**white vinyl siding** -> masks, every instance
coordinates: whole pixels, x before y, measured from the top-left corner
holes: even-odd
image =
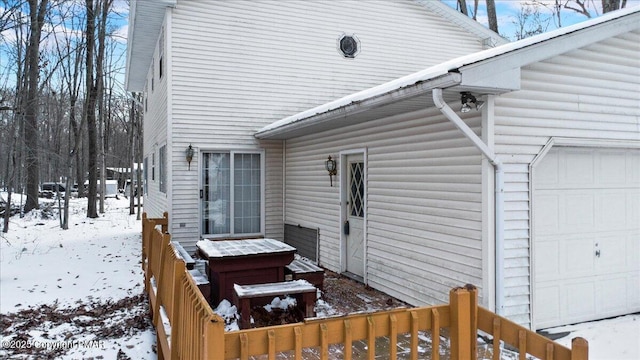
[[[371,286],[412,304],[433,304],[446,302],[449,288],[469,283],[482,285],[482,239],[481,156],[468,140],[436,109],[430,109],[302,137],[287,140],[286,173],[286,223],[320,228],[320,264],[334,271],[340,271],[340,234],[341,228],[338,174],[331,188],[324,162],[328,155],[337,156],[340,151],[367,148],[367,226],[366,267],[368,282]],[[481,121],[476,112],[466,121],[478,133]]]
[[[505,276],[505,316],[526,326],[530,323],[530,289],[529,226],[530,222],[529,205],[529,165],[547,142],[553,137],[573,138],[578,143],[582,138],[585,144],[595,140],[609,140],[640,141],[638,122],[640,115],[640,69],[637,64],[640,51],[640,32],[636,31],[612,38],[569,53],[522,68],[522,90],[496,98],[495,134],[496,152],[505,164]]]
[[[147,192],[143,206],[149,217],[161,217],[168,207],[167,194],[160,191],[159,163],[159,156],[160,146],[167,143],[167,86],[166,81],[158,80],[157,66],[150,66],[147,78],[150,85],[152,76],[156,79],[154,82],[153,91],[148,87],[149,92],[145,95],[145,106],[147,110],[144,115],[143,123],[144,121],[143,142],[144,154],[149,160],[151,166],[147,183]],[[153,60],[156,61],[158,57],[154,55]],[[155,55],[157,55],[158,50],[156,45]],[[169,145],[166,150],[169,151]]]
[[[454,57],[482,50],[482,39],[461,29],[412,1],[386,1],[377,1],[269,1],[181,1],[171,9],[171,22],[165,42],[166,78],[171,82],[171,101],[172,201],[172,236],[191,251],[199,237],[198,219],[194,215],[199,203],[198,180],[199,158],[195,156],[189,173],[183,152],[190,143],[199,151],[218,149],[265,149],[265,209],[265,236],[280,239],[284,238],[282,192],[282,141],[257,141],[252,135],[262,127],[282,118],[343,96],[431,66]],[[346,59],[338,52],[337,41],[342,33],[355,34],[361,42],[361,51],[355,59]],[[394,30],[390,31],[388,23],[394,23]],[[156,94],[163,84],[156,84]]]

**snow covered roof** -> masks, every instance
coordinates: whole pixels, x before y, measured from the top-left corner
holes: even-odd
[[[347,114],[364,112],[373,109],[378,109],[388,103],[408,98],[407,92],[417,97],[420,87],[424,92],[436,88],[451,88],[461,91],[474,91],[487,94],[498,94],[519,89],[520,67],[539,61],[633,30],[640,29],[640,6],[612,12],[597,18],[536,36],[457,58],[389,82],[338,99],[279,120],[264,127],[255,133],[255,137],[261,139],[283,139],[325,129],[332,120],[339,119],[344,120]],[[349,124],[348,120],[340,122],[344,125]]]

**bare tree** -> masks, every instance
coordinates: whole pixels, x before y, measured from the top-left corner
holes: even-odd
[[[486,1],[489,26],[490,29],[497,33],[498,33],[498,26],[496,9],[495,0],[484,0]],[[479,5],[479,0],[474,0],[474,6],[471,14],[467,5],[467,0],[457,0],[457,5],[460,11],[465,15],[470,17],[475,20],[477,20],[478,7]]]
[[[39,187],[38,126],[38,88],[40,71],[39,64],[39,54],[41,37],[44,20],[48,5],[48,0],[40,0],[39,5],[37,0],[29,0],[30,16],[30,32],[26,55],[25,72],[25,88],[24,115],[25,124],[24,131],[24,140],[26,151],[25,165],[27,174],[26,185],[26,192],[27,198],[24,210],[26,212],[39,207],[38,199]]]
[[[469,16],[466,0],[458,0],[458,6],[460,10],[464,15]]]
[[[68,121],[69,126],[67,130],[67,156],[62,156],[66,164],[66,189],[62,222],[62,229],[68,229],[70,190],[72,186],[71,182],[75,175],[75,181],[78,186],[78,196],[82,197],[83,189],[83,180],[81,162],[82,125],[77,118],[77,105],[81,88],[82,59],[84,52],[84,42],[73,35],[73,29],[77,29],[83,21],[84,12],[74,4],[64,19],[72,31],[61,36],[54,37],[58,57],[63,60],[63,65],[58,69],[61,73],[60,78],[62,82],[61,87],[66,90]]]
[[[98,94],[98,89],[94,81],[94,73],[95,33],[95,10],[93,0],[86,0],[86,81],[86,98],[83,117],[86,119],[88,139],[88,194],[87,217],[92,218],[97,218],[98,216],[96,205],[97,191],[97,150],[96,117],[96,102]]]
[[[516,15],[516,19],[513,23],[515,27],[515,39],[519,40],[546,32],[550,24],[552,16],[545,16],[541,8],[544,6],[538,2],[534,2],[532,3],[524,3]]]
[[[479,4],[479,0],[473,0],[473,9],[470,13],[467,3],[467,0],[458,0],[457,4],[460,11],[465,15],[472,18],[473,20],[477,20],[477,12]]]
[[[607,13],[613,11],[618,10],[625,7],[626,5],[626,0],[620,1],[622,0],[602,0],[602,7],[603,13]]]
[[[5,209],[3,223],[3,233],[9,232],[9,220],[11,215],[12,199],[12,193],[19,188],[18,183],[21,176],[21,171],[22,167],[17,165],[20,163],[22,154],[20,150],[23,142],[23,124],[22,117],[23,115],[21,103],[24,99],[24,49],[23,47],[25,35],[23,31],[23,17],[19,10],[19,5],[15,5],[13,9],[4,13],[2,17],[3,23],[12,25],[6,25],[5,29],[13,29],[15,37],[15,44],[13,56],[15,67],[15,91],[3,91],[0,100],[3,122],[6,118],[6,127],[4,133],[4,139],[0,143],[3,147],[0,149],[6,156],[5,161],[4,182],[7,193],[7,199],[5,199]],[[10,55],[8,51],[4,55]]]
[[[86,172],[94,175],[94,197],[89,202],[87,215],[96,217],[96,176],[98,167],[104,169],[108,166],[124,167],[129,160],[126,147],[129,142],[127,115],[120,123],[112,120],[128,107],[114,87],[115,81],[107,77],[121,72],[121,56],[111,53],[120,50],[117,42],[110,42],[109,27],[113,15],[111,11],[113,0],[60,1],[40,0],[0,0],[0,6],[4,11],[0,16],[0,30],[14,30],[15,35],[3,37],[7,32],[0,34],[0,50],[5,60],[0,65],[0,186],[15,194],[19,193],[22,208],[22,196],[26,191],[28,198],[27,211],[38,207],[39,184],[42,179],[67,182],[67,190],[61,227],[68,228],[68,201],[74,178],[81,196]],[[93,155],[87,156],[89,144],[92,140]],[[102,164],[93,161],[98,155],[102,160]],[[92,172],[86,170],[90,161],[93,168]],[[91,44],[86,47],[85,38]],[[93,126],[86,125],[93,120]],[[98,124],[102,127],[98,133]]]
[[[499,33],[496,9],[495,0],[486,0],[489,28],[495,32],[495,33]]]
[[[594,0],[563,0],[564,2],[562,8],[573,11],[583,15],[588,18],[591,18],[598,15],[598,10],[596,7]],[[625,8],[627,4],[627,0],[601,0],[601,9],[603,14],[620,9]]]
[[[7,199],[4,199],[5,210],[3,218],[3,232],[6,233],[9,231],[9,221],[11,214],[12,195],[16,174],[16,157],[19,134],[17,130],[16,121],[13,121],[9,120],[13,117],[15,119],[15,112],[12,111],[10,115],[6,116],[8,120],[6,130],[2,133],[3,135],[0,139],[3,144],[5,144],[6,164],[6,168],[4,172],[5,176],[3,180],[5,184],[7,193]],[[1,114],[5,118],[5,111],[13,110],[9,105]]]
[[[20,17],[16,17],[16,14],[20,12],[20,9],[22,5],[21,1],[14,1],[2,0],[0,3],[3,11],[0,15],[0,38],[3,32],[22,25],[20,21],[15,21]]]

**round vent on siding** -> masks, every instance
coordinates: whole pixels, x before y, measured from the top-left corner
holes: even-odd
[[[353,58],[359,53],[360,49],[360,42],[356,36],[352,35],[342,34],[338,41],[338,47],[341,54],[346,58]]]

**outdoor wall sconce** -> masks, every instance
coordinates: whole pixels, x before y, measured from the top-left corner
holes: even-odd
[[[330,184],[332,187],[332,184],[333,176],[337,174],[336,161],[331,158],[333,157],[329,156],[327,161],[326,159],[325,163],[325,167],[329,174],[330,180]]]
[[[464,113],[471,111],[471,105],[475,106],[475,110],[480,110],[484,104],[484,101],[478,101],[474,95],[473,95],[469,92],[461,92],[461,104],[462,102],[461,112]]]
[[[194,150],[191,144],[190,144],[186,150],[186,160],[188,163],[188,170],[190,170],[190,164],[193,159],[194,154]]]

